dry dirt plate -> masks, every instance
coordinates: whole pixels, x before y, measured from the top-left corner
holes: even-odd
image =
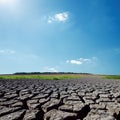
[[[88,77],[84,77],[84,78],[69,80],[0,80],[0,120],[120,120],[120,81],[118,80],[104,80],[100,78]]]

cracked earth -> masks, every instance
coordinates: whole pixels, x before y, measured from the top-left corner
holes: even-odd
[[[55,80],[51,81],[45,80],[0,80],[0,120],[120,120],[120,81],[118,80],[103,80],[100,78],[95,78],[93,77],[89,78],[85,78],[70,80]]]

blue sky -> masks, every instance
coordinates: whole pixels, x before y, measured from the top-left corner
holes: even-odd
[[[120,11],[120,0],[76,0],[78,1],[70,0],[21,0],[0,0],[0,73],[28,72],[44,72],[48,71],[53,72],[84,72],[102,74],[120,74]]]

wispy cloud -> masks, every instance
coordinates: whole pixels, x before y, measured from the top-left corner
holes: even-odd
[[[16,52],[14,50],[6,49],[0,49],[0,54],[14,54]]]
[[[87,64],[95,62],[97,59],[97,57],[93,57],[91,58],[81,58],[74,60],[76,59],[72,60],[66,60],[66,64],[67,63],[78,65],[85,64],[87,63]]]
[[[114,51],[115,53],[120,54],[120,48],[115,48]]]
[[[46,72],[58,72],[58,70],[54,67],[45,67],[43,71]]]
[[[52,16],[49,16],[48,19],[48,23],[57,22],[64,22],[68,20],[69,16],[68,12],[61,12],[63,13],[58,13]]]

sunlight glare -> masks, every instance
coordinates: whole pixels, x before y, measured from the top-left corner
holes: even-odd
[[[16,1],[17,0],[0,0],[0,5],[8,6],[12,6],[11,7],[15,5]]]
[[[7,1],[8,0],[0,0],[0,4],[5,4]]]
[[[19,10],[19,2],[18,1],[20,0],[0,0],[0,8],[6,11],[6,12],[10,12],[15,13]]]

